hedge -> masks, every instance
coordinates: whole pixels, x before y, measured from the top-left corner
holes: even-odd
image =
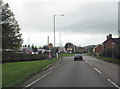
[[[13,62],[26,61],[30,61],[39,60],[43,60],[48,58],[48,54],[28,54],[22,53],[8,52],[2,52],[2,63],[7,62]]]
[[[109,48],[104,50],[100,55],[101,56],[107,57],[111,57],[112,59],[112,55],[113,53],[113,57],[117,59],[120,59],[120,47],[116,47],[115,49]]]

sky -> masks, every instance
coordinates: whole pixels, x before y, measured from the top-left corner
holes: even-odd
[[[106,40],[106,36],[111,33],[113,35],[113,39],[118,37],[118,1],[120,0],[3,0],[3,1],[8,3],[12,11],[14,12],[16,20],[17,20],[20,26],[22,35],[24,42],[23,44],[27,44],[39,46],[47,45],[47,39],[49,35],[49,42],[52,43],[54,42],[54,15],[56,15],[55,20],[55,40],[56,46],[62,45],[63,47],[67,42],[71,42],[77,46],[79,46],[96,45],[101,43]],[[60,15],[64,14],[64,16]]]

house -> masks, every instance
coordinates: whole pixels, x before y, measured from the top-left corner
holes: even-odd
[[[94,52],[98,55],[99,54],[102,52],[102,45],[100,44],[94,48],[93,51]]]
[[[120,46],[120,38],[112,38],[112,34],[110,34],[107,36],[107,40],[102,43],[102,50],[106,49],[107,48],[117,48],[115,47]]]
[[[120,46],[120,38],[112,38],[112,34],[109,34],[107,37],[106,41],[105,41],[100,45],[99,45],[96,47],[95,47],[93,51],[97,54],[100,54],[104,49],[111,48],[117,48],[115,47]]]

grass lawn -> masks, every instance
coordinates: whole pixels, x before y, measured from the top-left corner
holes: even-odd
[[[3,86],[2,84],[3,87],[8,86],[12,86],[17,85],[29,78],[31,78],[29,77],[35,74],[42,69],[51,63],[53,62],[49,60],[41,60],[39,61],[34,61],[20,62],[6,63],[2,64],[2,69],[3,67],[2,72],[2,76],[3,80],[2,82]]]
[[[64,57],[67,56],[74,56],[75,54],[74,53],[70,54],[64,53],[62,53],[59,55],[63,57],[64,55]]]
[[[31,61],[19,62],[3,63],[2,66],[2,86],[5,87],[11,87],[18,86],[22,83],[27,79],[28,79],[32,76],[34,75],[47,66],[52,63],[54,63],[62,58],[62,57],[67,56],[72,56],[75,54],[69,54],[61,53],[59,56],[59,58],[56,58],[52,60],[45,60]]]

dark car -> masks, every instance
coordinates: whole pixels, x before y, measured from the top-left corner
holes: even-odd
[[[80,54],[75,54],[74,59],[74,61],[79,60],[83,61],[81,60],[83,60],[83,56]]]

